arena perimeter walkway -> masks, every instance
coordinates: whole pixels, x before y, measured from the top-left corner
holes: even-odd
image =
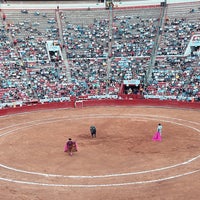
[[[0,3],[0,8],[3,9],[44,9],[44,7],[46,8],[53,9],[57,8],[58,5],[60,9],[75,8],[75,9],[80,8],[105,8],[105,4],[103,3],[98,3],[98,0],[96,2],[94,1],[42,1],[42,3],[39,1],[7,1],[7,3]],[[146,6],[151,5],[160,5],[160,3],[165,1],[165,0],[140,0],[130,1],[124,0],[126,1],[120,0],[122,1],[116,0],[115,1],[115,5],[117,5],[119,7],[124,7],[131,6],[129,7],[142,5]],[[200,2],[197,0],[167,0],[166,1],[168,4],[175,3],[183,3],[196,2]]]

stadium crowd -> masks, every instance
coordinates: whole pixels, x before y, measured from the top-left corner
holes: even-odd
[[[36,11],[20,10],[22,11],[1,11],[2,17],[0,32],[0,52],[1,56],[0,69],[0,103],[1,107],[16,104],[22,105],[27,102],[64,101],[68,101],[71,97],[82,98],[82,97],[93,98],[99,97],[106,98],[118,98],[118,95],[121,83],[125,80],[137,79],[143,84],[143,94],[145,98],[173,99],[187,101],[200,101],[200,65],[198,53],[188,55],[184,55],[188,44],[193,34],[199,31],[200,27],[199,20],[188,21],[187,16],[179,18],[167,19],[162,29],[158,26],[160,12],[157,16],[147,17],[140,15],[131,15],[135,10],[130,10],[129,15],[114,13],[111,30],[110,28],[109,14],[97,19],[94,12],[92,20],[85,24],[69,22],[70,18],[67,18],[67,11],[60,12],[60,18],[62,26],[61,31],[56,18],[55,11],[42,12]],[[65,50],[69,66],[66,66],[65,62],[59,59],[52,62],[49,58],[46,46],[47,40],[57,41],[61,48]],[[146,75],[150,62],[152,52],[157,34],[160,34],[160,38],[155,65],[152,70],[152,76],[148,85],[144,84]],[[61,46],[61,42],[60,30],[62,33],[64,44]],[[14,20],[12,15],[20,16],[22,17]],[[68,73],[67,67],[69,67],[70,75]],[[28,15],[31,20],[26,20]],[[111,43],[111,51],[108,50]],[[110,63],[107,61],[110,57]],[[199,48],[195,51],[199,52]]]

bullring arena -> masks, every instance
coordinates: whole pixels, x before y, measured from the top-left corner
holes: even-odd
[[[190,109],[190,104],[183,108],[181,102],[178,107],[170,106],[170,103],[157,107],[150,103],[146,102],[146,106],[138,104],[130,104],[126,102],[111,104],[111,106],[93,106],[101,103],[93,101],[92,106],[73,108],[44,109],[28,107],[22,112],[12,110],[1,116],[0,142],[1,158],[1,184],[0,188],[1,194],[1,199],[49,199],[78,199],[82,200],[87,199],[181,199],[196,199],[199,194],[200,178],[200,140],[199,105]],[[63,151],[64,145],[69,136],[78,143],[78,151],[71,156]],[[158,123],[162,123],[163,127],[162,142],[151,141]],[[91,138],[89,130],[90,125],[95,125],[97,129],[97,138]]]
[[[0,200],[150,200],[198,200],[200,193],[200,116],[199,58],[200,42],[199,24],[200,2],[196,0],[192,3],[186,0],[181,4],[171,4],[167,6],[159,1],[142,1],[142,6],[134,1],[116,1],[116,9],[104,9],[104,4],[90,2],[86,4],[66,4],[58,0],[56,4],[26,3],[22,1],[2,1],[1,7],[2,21],[1,32],[6,39],[1,40],[0,47],[1,58],[0,107]],[[155,50],[154,54],[156,62],[152,65],[154,74],[153,81],[145,88],[139,88],[137,84],[140,80],[144,87],[145,77],[147,67],[152,60],[151,50]],[[78,143],[78,151],[71,156],[63,149],[69,137]],[[45,49],[46,45],[53,40],[58,41],[62,40],[62,60],[55,58],[54,51],[59,46],[56,42],[54,48],[49,47]],[[160,122],[163,126],[161,142],[152,140]],[[165,25],[166,34],[160,27],[161,17],[176,26],[176,28]],[[160,36],[161,45],[157,53],[153,46],[156,39],[156,34]],[[135,33],[127,31],[135,19],[139,31]],[[90,125],[97,127],[97,137],[92,139],[90,132]],[[79,38],[79,28],[81,33],[98,33],[93,37]],[[141,46],[137,46],[135,53],[128,48],[138,40]],[[94,52],[90,51],[92,47],[86,45],[82,49],[82,42],[86,43],[94,45]],[[126,40],[115,30],[122,30],[121,34],[127,34]],[[181,28],[180,37],[177,33],[177,27]],[[199,47],[187,45],[194,42]],[[194,35],[191,34],[192,28],[196,31]],[[47,57],[46,51],[53,53]],[[69,45],[65,52],[64,44]],[[95,21],[94,32],[91,27]],[[111,33],[114,27],[116,35]],[[129,39],[134,36],[135,42]],[[138,38],[138,33],[143,36]],[[134,94],[135,89],[140,89]],[[129,94],[129,88],[133,92]],[[181,39],[179,44],[175,43]],[[179,48],[175,47],[180,44]]]

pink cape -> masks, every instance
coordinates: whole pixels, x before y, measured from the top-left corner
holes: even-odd
[[[64,152],[67,152],[68,151],[68,147],[66,143],[64,147]]]
[[[157,141],[161,141],[162,140],[161,135],[159,132],[156,132],[153,137],[152,140]]]

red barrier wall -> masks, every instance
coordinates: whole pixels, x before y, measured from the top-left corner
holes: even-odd
[[[172,107],[187,108],[196,109],[200,109],[200,102],[184,102],[172,100],[165,100],[165,101],[150,99],[142,99],[124,100],[120,100],[106,99],[104,100],[93,100],[83,101],[83,107],[96,106],[157,106]]]
[[[85,100],[81,102],[79,101],[77,108],[85,107],[100,106],[151,106],[172,107],[185,108],[192,109],[200,109],[200,103],[198,102],[191,102],[171,101],[166,101],[147,99],[139,99],[127,100],[109,99],[99,100],[94,99],[96,100]],[[69,102],[56,102],[40,104],[40,103],[32,105],[25,106],[12,108],[5,108],[1,110],[0,111],[0,116],[5,115],[20,113],[26,112],[30,112],[40,110],[58,109],[63,108],[75,108],[75,104],[74,100]]]
[[[41,104],[41,103],[29,105],[24,106],[20,107],[10,108],[5,108],[1,110],[0,111],[0,116],[5,115],[20,113],[24,112],[28,112],[40,110],[54,109],[65,108],[74,108],[74,102],[53,102],[51,103],[45,103]]]

